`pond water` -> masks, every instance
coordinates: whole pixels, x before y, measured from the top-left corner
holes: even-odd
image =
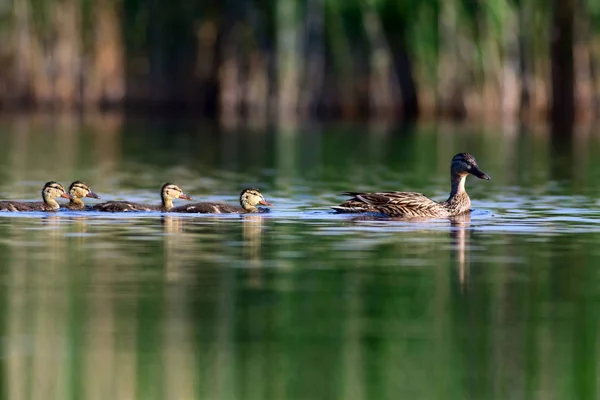
[[[0,379],[4,399],[417,399],[597,398],[599,385],[600,237],[600,137],[592,130],[579,129],[571,140],[542,128],[428,125],[406,128],[343,125],[219,130],[200,122],[104,117],[85,119],[36,117],[0,121],[0,192],[2,199],[38,200],[43,183],[53,179],[67,186],[74,180],[85,180],[103,200],[118,199],[157,203],[162,182],[175,182],[198,201],[215,200],[236,203],[241,188],[256,185],[275,206],[268,215],[162,215],[158,213],[111,214],[90,212],[0,213]],[[415,190],[442,201],[449,191],[449,163],[457,152],[471,152],[492,180],[467,179],[474,212],[457,220],[408,221],[378,220],[330,213],[327,208],[344,200],[338,193],[347,190]]]

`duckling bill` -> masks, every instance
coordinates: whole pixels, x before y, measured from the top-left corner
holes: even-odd
[[[465,189],[465,183],[467,175],[472,175],[485,180],[491,180],[479,167],[473,155],[466,153],[459,153],[453,157],[451,164],[451,191],[448,199],[442,203],[432,200],[420,193],[410,192],[375,192],[371,193],[351,192],[344,192],[343,195],[351,196],[351,198],[338,206],[331,207],[338,213],[378,213],[389,217],[410,218],[442,218],[460,215],[471,211],[471,204],[470,199]]]

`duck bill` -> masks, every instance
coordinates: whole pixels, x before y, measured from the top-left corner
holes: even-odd
[[[89,192],[85,197],[93,198],[98,199],[100,199],[100,197],[96,194],[93,192]]]
[[[68,199],[71,199],[70,195],[66,193],[62,193],[60,197]]]
[[[471,169],[471,174],[481,179],[490,180],[491,178],[477,167],[475,167]]]
[[[269,202],[264,199],[260,201],[259,202],[260,205],[269,206],[273,206],[273,204]]]
[[[194,200],[191,197],[186,194],[182,193],[179,197],[179,199],[190,200]]]

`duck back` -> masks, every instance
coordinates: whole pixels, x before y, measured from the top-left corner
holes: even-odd
[[[92,209],[96,211],[107,212],[117,212],[140,211],[161,211],[163,210],[162,206],[140,204],[126,201],[109,201],[94,205]]]
[[[11,212],[20,211],[18,212],[27,211],[56,211],[51,207],[43,202],[24,202],[4,201],[0,201],[0,211],[13,211]]]
[[[224,203],[200,202],[200,203],[189,204],[175,207],[170,210],[171,212],[188,213],[231,213],[244,212],[243,208],[229,205]]]

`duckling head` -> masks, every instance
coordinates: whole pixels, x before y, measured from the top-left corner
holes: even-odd
[[[173,207],[172,201],[175,199],[179,199],[192,200],[192,198],[183,192],[181,188],[174,184],[170,183],[166,183],[162,186],[161,190],[162,204],[167,210]]]
[[[490,180],[491,178],[481,170],[477,164],[476,160],[474,156],[468,153],[459,153],[453,157],[451,165],[451,175],[459,177],[465,177],[470,174],[477,177],[481,179]]]
[[[85,197],[99,199],[100,197],[92,191],[89,185],[84,182],[80,181],[75,181],[70,185],[69,190],[69,194],[72,199],[79,199]]]
[[[272,204],[265,199],[258,189],[254,188],[246,188],[241,192],[240,197],[240,204],[246,211],[253,212],[257,211],[257,205],[273,206]]]
[[[42,192],[42,197],[45,203],[49,204],[53,209],[57,209],[61,206],[53,199],[55,199],[60,197],[70,199],[70,196],[66,192],[62,185],[54,181],[48,181],[44,186]]]

